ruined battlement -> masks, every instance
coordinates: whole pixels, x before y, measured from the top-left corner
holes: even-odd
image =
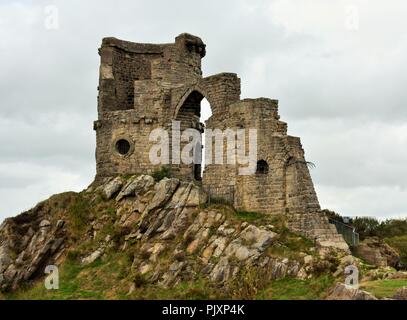
[[[150,141],[150,133],[157,128],[171,129],[173,121],[179,121],[181,131],[191,128],[203,132],[208,129],[232,130],[255,129],[257,133],[257,166],[251,175],[240,175],[236,165],[213,163],[207,164],[201,177],[200,161],[192,164],[174,163],[173,154],[169,149],[170,162],[169,166],[173,175],[179,178],[190,180],[216,191],[220,195],[234,189],[234,205],[243,209],[275,214],[305,210],[319,210],[318,202],[304,157],[304,152],[299,138],[287,136],[287,124],[281,120],[278,111],[278,100],[266,98],[241,99],[241,81],[236,73],[220,73],[202,78],[201,60],[206,54],[206,46],[201,38],[184,33],[175,38],[174,43],[156,44],[135,43],[114,38],[104,38],[99,53],[101,58],[98,106],[99,116],[94,125],[97,137],[96,159],[97,163],[97,179],[122,174],[152,173],[162,166],[150,162],[149,153],[154,143]],[[204,125],[200,123],[201,105],[202,98],[207,98],[213,114]],[[181,142],[181,147],[185,146],[187,142]]]
[[[140,96],[144,94],[150,96],[155,86],[163,89],[167,86],[171,88],[202,78],[201,63],[201,58],[205,56],[205,45],[200,38],[187,34],[181,34],[176,38],[174,43],[166,44],[155,44],[135,43],[111,37],[103,39],[99,54],[101,58],[100,71],[98,109],[100,115],[105,111],[128,110],[137,108],[137,101],[139,106],[144,102]]]

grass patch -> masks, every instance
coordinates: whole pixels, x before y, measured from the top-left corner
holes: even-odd
[[[226,216],[227,219],[231,220],[231,222],[238,222],[238,223],[243,221],[259,226],[263,225],[272,224],[278,228],[274,223],[276,218],[274,216],[261,213],[257,212],[252,212],[240,210],[236,210],[233,206],[221,202],[219,203],[213,203],[209,204],[203,204],[198,207],[202,210],[211,210],[218,211]]]
[[[268,249],[268,253],[274,256],[285,257],[293,259],[299,259],[299,253],[302,252],[311,255],[315,253],[310,249],[314,247],[314,242],[310,240],[301,235],[294,233],[290,231],[286,228],[280,230],[278,240]]]
[[[58,290],[48,290],[44,287],[44,283],[43,279],[36,282],[34,286],[21,288],[15,292],[5,295],[5,298],[11,300],[78,300],[89,299],[93,300],[106,299],[117,299],[121,298],[129,287],[129,282],[123,281],[130,273],[131,262],[124,253],[113,253],[105,258],[96,260],[94,263],[86,266],[81,265],[76,255],[72,255],[68,257],[60,268],[59,273],[60,277]]]
[[[197,300],[220,299],[225,297],[206,280],[200,279],[202,280],[190,281],[185,281],[180,283],[172,288],[167,288],[161,287],[157,285],[149,285],[145,287],[137,288],[134,292],[124,298],[129,299],[134,299],[141,300],[139,299],[158,300]]]
[[[361,284],[360,288],[373,294],[378,298],[389,298],[393,296],[396,292],[396,291],[402,287],[407,286],[407,279],[383,279],[385,280],[380,280],[368,281]]]
[[[153,177],[156,182],[158,182],[165,178],[169,178],[172,176],[171,171],[169,167],[164,166],[159,169],[161,170],[154,171],[151,176]]]
[[[136,174],[123,174],[125,175],[121,175],[121,178],[126,181],[127,181],[136,176],[139,176]]]
[[[305,280],[301,280],[293,278],[286,278],[272,281],[268,287],[258,293],[256,298],[266,300],[317,300],[324,299],[327,295],[328,289],[334,285],[335,279],[330,276],[320,276],[322,277]]]
[[[237,210],[236,213],[236,215],[238,218],[248,222],[256,221],[264,218],[264,214],[259,213],[257,212],[253,212]]]
[[[70,221],[70,228],[72,233],[76,235],[81,235],[88,224],[88,220],[91,212],[91,210],[89,202],[82,194],[78,194],[76,198],[73,201],[68,208],[69,217]]]

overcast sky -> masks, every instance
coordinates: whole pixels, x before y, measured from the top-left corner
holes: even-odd
[[[242,80],[242,98],[262,96],[279,99],[281,119],[288,122],[289,134],[302,137],[307,160],[317,164],[311,172],[322,207],[331,209],[348,216],[407,217],[407,57],[407,3],[401,0],[383,1],[302,0],[158,1],[86,1],[72,0],[58,1],[0,0],[0,219],[18,214],[55,193],[71,190],[80,191],[91,182],[95,174],[95,135],[91,125],[96,118],[99,57],[97,51],[103,37],[112,36],[136,42],[172,43],[176,35],[186,32],[200,36],[207,45],[207,55],[203,61],[204,76],[221,72],[236,72]]]

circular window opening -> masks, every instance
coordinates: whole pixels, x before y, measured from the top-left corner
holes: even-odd
[[[118,153],[122,155],[126,155],[130,150],[130,142],[124,139],[121,139],[116,142],[116,149]]]

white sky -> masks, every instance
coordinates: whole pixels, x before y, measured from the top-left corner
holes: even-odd
[[[334,209],[344,215],[365,215],[381,217],[407,217],[407,98],[407,5],[405,1],[302,0],[148,1],[61,1],[5,1],[0,0],[0,96],[0,220],[30,208],[38,202],[57,192],[84,189],[92,180],[95,173],[95,137],[91,124],[96,118],[96,103],[99,59],[97,51],[103,37],[112,36],[136,42],[171,43],[178,34],[187,32],[200,36],[207,45],[207,55],[203,61],[204,76],[221,72],[236,72],[242,80],[242,98],[262,96],[279,99],[281,119],[288,122],[290,135],[301,136],[307,159],[318,166],[311,171],[322,208]],[[56,9],[58,14],[57,26],[51,15]]]

